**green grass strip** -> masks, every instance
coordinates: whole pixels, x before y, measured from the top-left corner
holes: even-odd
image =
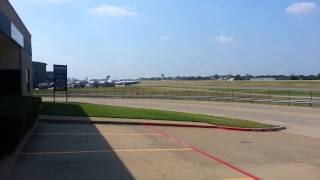
[[[58,103],[44,102],[41,114],[44,115],[71,116],[97,117],[120,118],[137,119],[160,120],[182,121],[197,122],[202,122],[211,124],[231,127],[252,128],[261,128],[276,127],[276,126],[264,124],[256,122],[251,121],[234,119],[218,117],[206,115],[178,112],[161,110],[134,108],[115,106],[104,105],[100,105],[84,103]]]

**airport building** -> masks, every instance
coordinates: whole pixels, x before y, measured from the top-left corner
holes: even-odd
[[[54,75],[53,71],[47,71],[47,76],[46,74],[47,78],[47,81],[50,83],[54,82]]]
[[[264,78],[250,78],[250,81],[274,81],[277,79],[273,77],[266,77]]]
[[[36,88],[37,88],[40,83],[47,83],[47,73],[46,68],[47,64],[46,63],[38,62],[33,61],[32,63],[33,73],[33,87]]]
[[[32,95],[33,86],[32,77],[32,60],[31,35],[14,9],[8,0],[0,0],[0,83],[1,81],[0,90],[0,96],[9,95]]]

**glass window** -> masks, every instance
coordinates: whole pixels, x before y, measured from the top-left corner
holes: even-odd
[[[26,69],[26,87],[28,92],[30,92],[30,74],[29,69]]]

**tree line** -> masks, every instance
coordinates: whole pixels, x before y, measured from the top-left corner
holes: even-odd
[[[240,74],[234,75],[231,74],[227,75],[219,75],[217,74],[209,76],[185,76],[165,77],[156,77],[144,78],[140,78],[140,80],[231,80],[229,79],[238,80],[244,80],[263,79],[268,79],[273,80],[271,79],[278,80],[320,80],[320,73],[319,73],[315,75],[249,75],[251,74],[241,75]]]

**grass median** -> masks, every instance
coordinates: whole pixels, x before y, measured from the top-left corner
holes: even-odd
[[[100,105],[84,103],[55,103],[47,102],[43,104],[43,108],[41,114],[44,115],[69,116],[99,117],[118,118],[138,119],[159,120],[183,121],[196,122],[202,122],[210,124],[217,125],[232,127],[249,128],[263,128],[278,127],[272,125],[264,124],[252,121],[234,119],[218,117],[206,115],[188,113],[171,111],[149,109],[135,108],[124,107],[118,106]]]

